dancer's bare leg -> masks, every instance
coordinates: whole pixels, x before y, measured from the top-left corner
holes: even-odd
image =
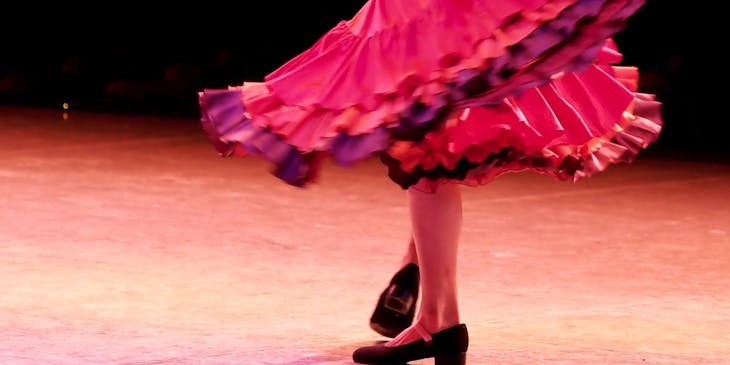
[[[418,313],[413,325],[402,332],[386,345],[393,346],[413,342],[422,338],[416,327],[420,327],[432,334],[460,323],[457,298],[457,255],[462,219],[461,193],[459,184],[444,184],[434,193],[427,193],[418,185],[408,190],[408,194],[414,245],[420,271],[422,296]]]
[[[407,249],[402,259],[401,264],[397,269],[404,267],[409,264],[413,263],[414,264],[418,264],[418,259],[414,241],[413,237],[412,235],[407,246]]]

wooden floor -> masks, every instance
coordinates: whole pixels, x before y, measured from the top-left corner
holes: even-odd
[[[383,166],[373,160],[350,169],[326,165],[321,184],[302,190],[278,182],[260,160],[219,158],[194,120],[8,107],[0,107],[0,364],[230,364],[297,365],[350,364],[353,349],[383,339],[369,329],[368,320],[378,295],[399,265],[409,232],[404,192],[387,180]],[[599,176],[573,184],[530,173],[505,175],[486,187],[464,189],[464,222],[459,265],[461,314],[471,336],[469,365],[593,364],[608,365],[730,364],[730,164],[663,157],[650,151],[632,164],[613,167]],[[431,359],[412,364],[434,364]]]

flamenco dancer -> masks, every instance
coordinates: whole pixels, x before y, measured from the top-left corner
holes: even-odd
[[[376,156],[387,166],[389,179],[406,191],[411,221],[411,236],[397,272],[380,296],[370,319],[371,329],[393,340],[354,350],[353,361],[365,364],[397,364],[433,357],[436,365],[465,365],[469,339],[466,325],[460,322],[457,295],[457,253],[462,220],[460,188],[482,186],[506,172],[531,171],[572,182],[597,174],[615,163],[630,162],[656,139],[661,131],[660,104],[652,95],[638,92],[638,69],[619,65],[622,57],[612,39],[643,4],[642,0],[370,0],[349,20],[341,21],[309,48],[265,77],[262,82],[249,82],[226,89],[209,89],[199,93],[202,125],[221,156],[257,156],[271,162],[275,175],[285,182],[302,188],[316,181],[322,158],[330,158],[343,167]]]

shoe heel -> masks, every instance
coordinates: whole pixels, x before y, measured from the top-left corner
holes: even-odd
[[[461,353],[444,355],[439,355],[435,356],[434,361],[435,365],[466,365],[466,352]]]
[[[407,315],[414,303],[413,302],[414,300],[412,292],[403,288],[393,285],[389,289],[385,298],[384,299],[384,307],[402,315]]]

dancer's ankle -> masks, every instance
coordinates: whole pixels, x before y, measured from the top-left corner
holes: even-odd
[[[427,310],[424,310],[414,322],[414,324],[418,324],[422,328],[430,333],[435,333],[455,326],[461,323],[457,310],[451,311],[441,311],[437,313],[431,313]]]
[[[458,318],[444,319],[436,319],[428,320],[420,319],[414,322],[414,327],[418,326],[419,327],[429,333],[433,334],[460,324],[461,323]]]

